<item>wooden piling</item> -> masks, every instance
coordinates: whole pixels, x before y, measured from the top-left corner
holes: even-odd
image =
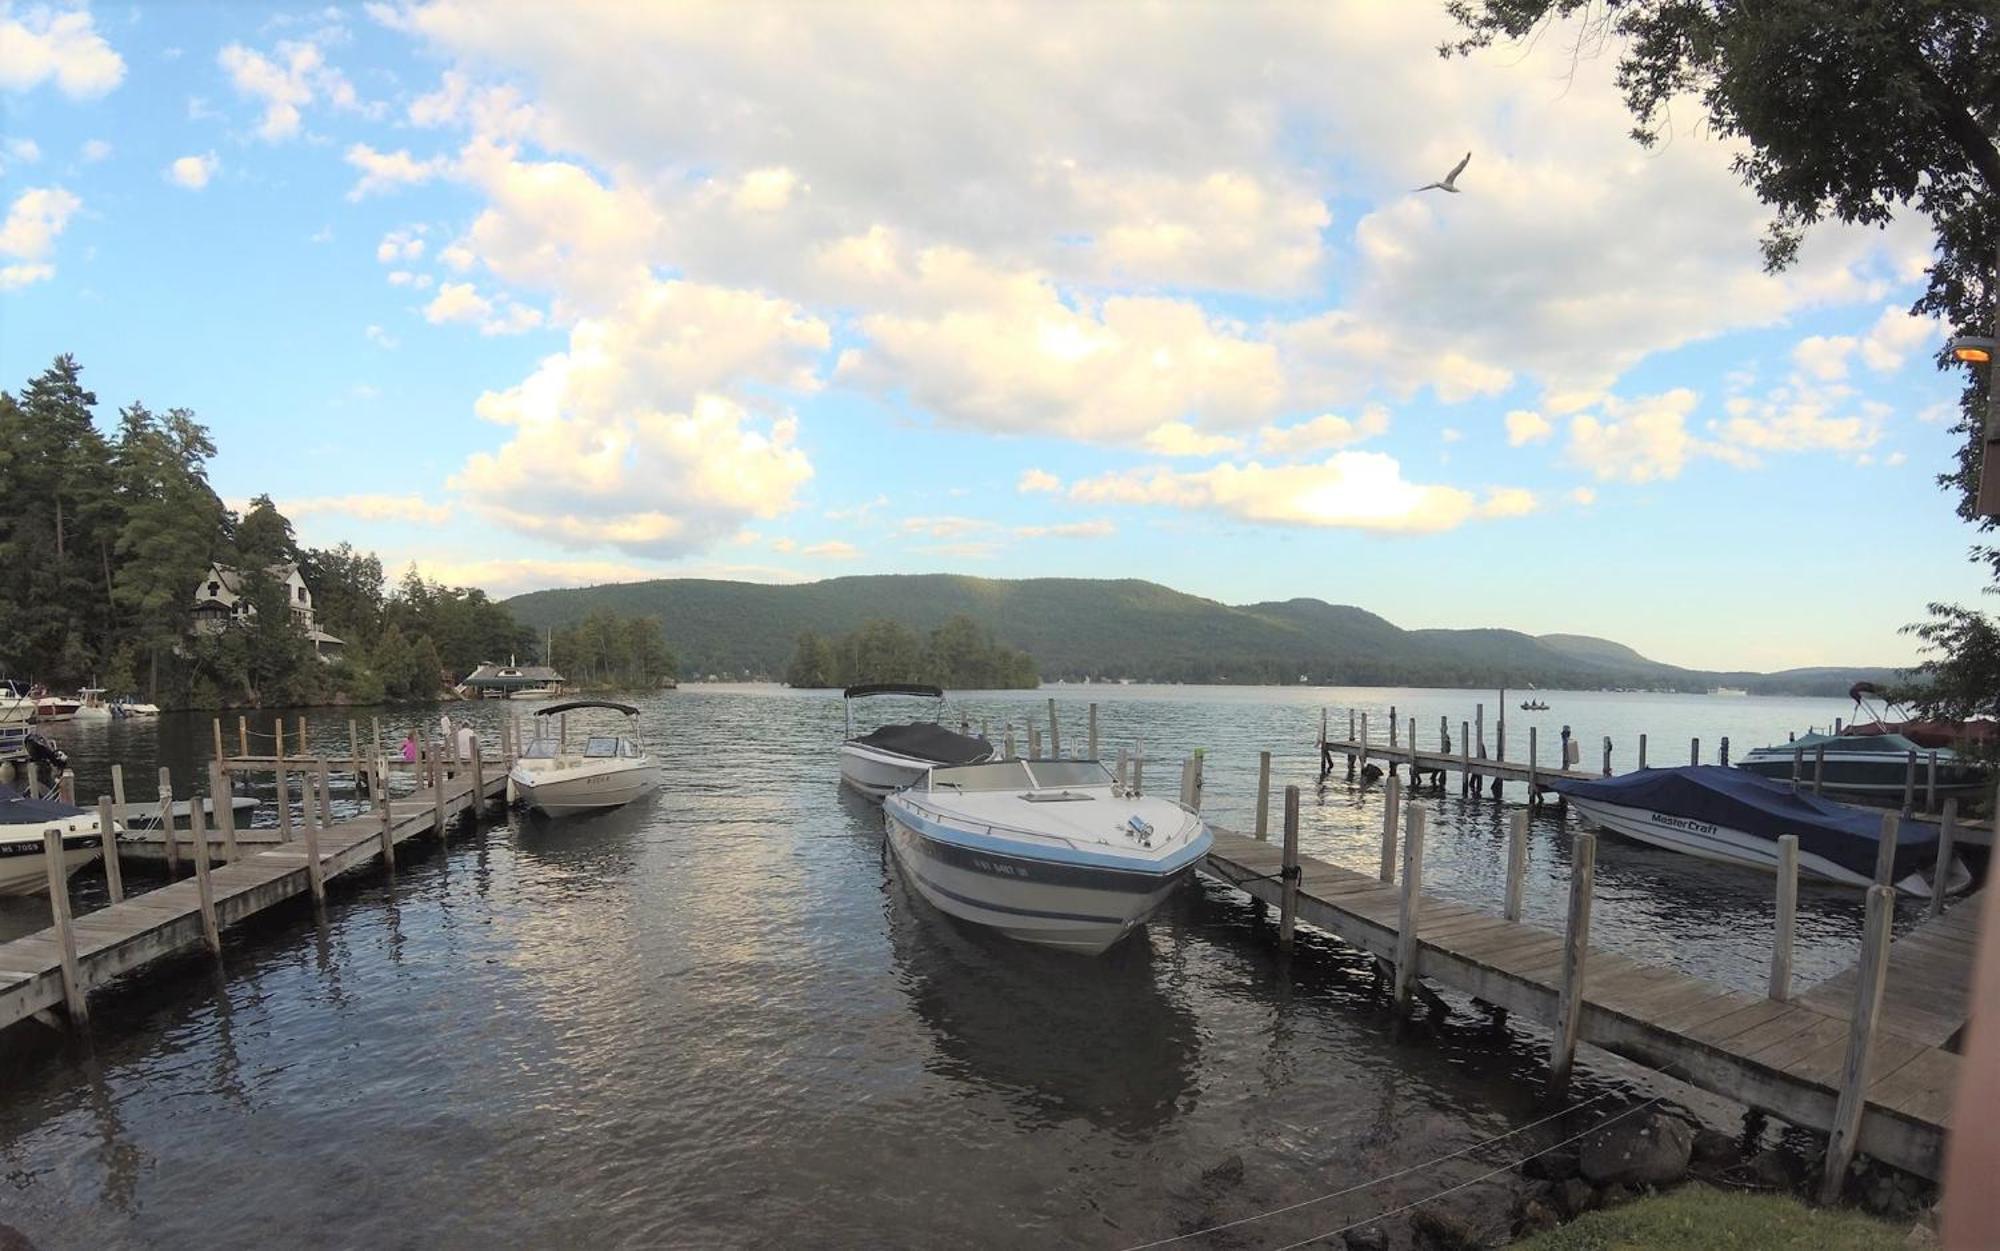
[[[295,719],[296,731],[296,750],[298,755],[305,756],[308,750],[308,739],[306,717],[302,713],[297,715]]]
[[[1005,726],[1004,741],[1004,758],[1009,759],[1017,758],[1014,730],[1011,721]]]
[[[198,904],[201,917],[204,944],[212,956],[220,956],[222,949],[210,870],[206,824],[197,791],[190,789],[190,831],[194,857]]]
[[[1883,813],[1874,880],[1877,885],[1894,887],[1894,863],[1899,831],[1899,817],[1895,812]]]
[[[1422,857],[1425,839],[1426,813],[1421,806],[1413,804],[1408,815],[1408,828],[1403,850],[1403,878],[1399,902],[1399,916],[1395,950],[1393,999],[1398,1011],[1407,1010],[1414,990],[1417,973],[1418,931],[1421,919],[1421,898]]]
[[[330,828],[333,823],[330,802],[329,767],[325,756],[316,759],[314,767],[317,777],[319,812],[319,824],[322,829]]]
[[[247,716],[239,714],[237,721],[239,748],[239,757],[246,758],[251,754],[248,739]]]
[[[1255,837],[1260,840],[1268,840],[1268,826],[1270,791],[1271,756],[1269,751],[1261,751],[1259,758],[1258,788],[1255,821]]]
[[[1461,796],[1469,793],[1472,787],[1470,734],[1470,723],[1462,720],[1461,725],[1459,760],[1461,776],[1460,788]]]
[[[1300,806],[1299,787],[1290,784],[1285,791],[1283,820],[1279,942],[1281,950],[1290,951],[1294,942],[1299,884],[1299,816]]]
[[[429,776],[433,796],[434,818],[438,838],[442,844],[447,839],[447,823],[445,799],[445,788],[446,773],[442,752],[433,752]]]
[[[65,805],[75,806],[75,779],[73,770],[66,768],[61,771],[58,780],[58,793],[61,800]]]
[[[1779,857],[1776,879],[1776,913],[1774,943],[1769,976],[1769,998],[1782,1002],[1789,1000],[1792,971],[1798,883],[1798,836],[1787,834],[1778,839]]]
[[[1928,752],[1925,785],[1925,802],[1924,811],[1928,813],[1937,811],[1937,798],[1936,794],[1937,780],[1938,752],[1934,748]]]
[[[1356,764],[1354,752],[1350,750],[1346,755],[1346,774],[1347,780],[1351,781],[1355,778]],[[1348,712],[1349,725],[1348,732],[1348,742],[1353,743],[1356,738],[1356,719],[1355,712],[1351,707]],[[1322,744],[1322,776],[1326,773],[1325,751],[1324,744]],[[1323,726],[1324,724],[1324,709],[1323,711]]]
[[[1087,709],[1087,733],[1088,755],[1089,759],[1096,760],[1099,756],[1098,705],[1094,702],[1090,702]]]
[[[1793,793],[1797,794],[1801,787],[1803,771],[1803,746],[1795,743],[1792,758],[1791,787]]]
[[[1917,768],[1917,750],[1911,749],[1906,752],[1906,769],[1904,791],[1901,809],[1902,816],[1911,816],[1914,811],[1914,798]]]
[[[1529,813],[1524,809],[1514,811],[1510,822],[1503,915],[1505,920],[1519,922],[1522,912],[1529,826]]]
[[[222,725],[219,715],[212,717],[213,759],[220,760],[226,759],[226,753],[224,749]]]
[[[1648,736],[1644,733],[1640,733],[1638,740],[1638,769],[1643,770],[1647,768],[1647,746]]]
[[[179,860],[172,808],[173,802],[170,769],[162,765],[157,773],[159,816],[163,837],[169,880],[177,880],[179,872]]]
[[[380,834],[381,850],[385,868],[393,872],[395,864],[393,829],[393,807],[388,788],[382,776],[377,774],[377,784],[371,792],[371,797],[379,813],[381,825]]]
[[[323,907],[325,900],[324,867],[320,858],[319,836],[322,826],[315,818],[313,796],[315,770],[307,769],[301,771],[302,788],[304,793],[302,832],[311,894],[315,907]],[[321,770],[318,775],[322,780],[325,774]]]
[[[1935,917],[1941,913],[1949,882],[1950,869],[1953,862],[1958,812],[1958,801],[1956,797],[1948,797],[1944,802],[1931,896],[1928,907],[1928,916]]]
[[[126,797],[122,767],[121,763],[113,763],[110,768],[113,801],[118,818],[123,822],[126,812]]]
[[[234,864],[240,861],[231,791],[228,785],[226,775],[219,762],[212,762],[209,771],[209,784],[216,828],[221,832],[225,855],[228,863]],[[190,802],[199,803],[198,796]]]
[[[358,725],[355,719],[350,718],[348,724],[349,770],[357,799],[361,788],[362,756],[362,744],[358,734]]]
[[[1820,796],[1822,792],[1822,786],[1825,752],[1825,743],[1815,745],[1814,762],[1812,780],[1812,791],[1815,796]]]
[[[1121,746],[1117,751],[1114,775],[1117,789],[1122,792],[1127,788],[1128,762],[1127,749]]]
[[[475,815],[475,820],[482,806],[484,798],[484,766],[482,745],[475,739],[472,748],[471,770],[473,789],[470,798],[469,806]]]
[[[1613,775],[1612,757],[1613,749],[1612,739],[1607,735],[1602,738],[1602,776],[1609,778]]]
[[[281,842],[288,843],[293,841],[293,819],[291,811],[289,792],[289,780],[281,756],[278,761],[276,777],[277,797],[277,804]]]
[[[1718,754],[1718,762],[1721,767],[1728,767],[1730,760],[1730,742],[1729,737],[1725,735],[1719,739]]]
[[[274,719],[274,757],[281,774],[286,754],[285,749],[285,729],[283,717],[281,715]]]
[[[1562,978],[1551,1065],[1550,1087],[1557,1093],[1565,1091],[1572,1071],[1583,1000],[1596,849],[1596,836],[1582,831],[1573,838],[1571,887],[1562,966]]]
[[[50,828],[44,831],[44,848],[53,924],[56,931],[66,1008],[73,1025],[84,1026],[88,1024],[88,1005],[77,956],[69,896],[68,872],[65,864],[61,830]]]
[[[1368,713],[1364,710],[1360,715],[1359,760],[1359,767],[1365,770],[1368,762],[1369,736]]]
[[[1132,784],[1131,788],[1134,795],[1142,795],[1143,770],[1144,756],[1142,745],[1135,752],[1132,762]]]
[[[1400,816],[1401,781],[1392,774],[1387,780],[1384,792],[1384,808],[1378,876],[1383,883],[1393,883],[1397,852],[1397,841]]]
[[[1699,738],[1691,738],[1690,743],[1690,766],[1699,766],[1700,762],[1699,742]]]
[[[1540,790],[1538,782],[1538,727],[1531,725],[1528,732],[1528,802],[1531,808],[1540,805]]]
[[[1854,1157],[1865,1104],[1869,1058],[1884,985],[1894,907],[1894,888],[1879,884],[1868,889],[1865,929],[1860,961],[1856,970],[1855,1002],[1849,1024],[1847,1053],[1839,1081],[1839,1095],[1827,1149],[1820,1193],[1821,1204],[1832,1204],[1839,1199],[1850,1164]]]
[[[1060,758],[1061,750],[1060,729],[1055,700],[1052,696],[1047,702],[1048,712],[1050,755]]]
[[[371,797],[376,791],[386,791],[386,763],[383,752],[380,717],[371,717],[371,746],[369,780]],[[508,725],[512,718],[502,718],[503,731]]]
[[[125,897],[116,831],[118,823],[113,812],[113,799],[107,795],[100,795],[97,806],[108,896],[111,903],[122,902]]]
[[[1194,774],[1196,764],[1194,756],[1190,755],[1184,759],[1181,775],[1179,799],[1181,805],[1192,810],[1196,805]]]
[[[1484,731],[1483,703],[1476,703],[1473,722],[1477,743],[1477,753],[1480,758],[1487,758]]]

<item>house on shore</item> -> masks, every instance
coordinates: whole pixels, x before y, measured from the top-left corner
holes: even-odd
[[[255,618],[258,608],[246,598],[240,570],[214,563],[194,592],[193,633],[217,635]],[[303,631],[322,661],[331,662],[344,650],[344,641],[318,628],[312,596],[295,562],[270,566],[266,574],[284,587],[285,595],[293,620]]]
[[[460,692],[474,698],[544,699],[563,693],[565,678],[550,666],[519,666],[511,663],[504,665],[487,662],[481,664],[461,683]]]

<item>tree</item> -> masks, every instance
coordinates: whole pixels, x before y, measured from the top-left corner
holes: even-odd
[[[375,638],[380,629],[385,602],[383,565],[374,553],[361,553],[344,541],[329,549],[307,548],[301,552],[300,571],[311,590],[320,627],[352,644],[365,644]]]
[[[225,509],[207,482],[206,463],[216,450],[206,431],[186,409],[173,409],[160,419],[136,402],[122,411],[119,430],[111,448],[112,476],[123,517],[114,544],[117,568],[113,581],[113,600],[124,616],[123,628],[136,652],[143,653],[147,698],[158,701],[161,683],[160,665],[188,632],[194,590],[215,555]],[[137,680],[122,673],[105,675],[108,683]]]
[[[800,689],[818,689],[839,685],[834,648],[822,637],[809,629],[798,636],[795,653],[787,669],[785,680],[787,685]]]
[[[1634,138],[1651,146],[1673,103],[1691,93],[1699,98],[1712,131],[1748,142],[1733,168],[1775,213],[1763,247],[1767,269],[1791,265],[1805,232],[1824,219],[1881,226],[1902,210],[1928,218],[1937,244],[1925,291],[1911,311],[1941,316],[1961,333],[1991,333],[2000,293],[2000,145],[2000,22],[1988,0],[1449,0],[1447,8],[1468,33],[1439,51],[1448,56],[1536,34],[1554,22],[1575,18],[1579,48],[1620,41],[1617,82],[1635,119]],[[1979,692],[1950,690],[1957,676],[2000,671],[2000,651],[1971,655],[1954,649],[1988,649],[2000,641],[2000,627],[1968,628],[1976,611],[1934,604],[1932,623],[1912,627],[1933,651],[1915,700],[1941,710]],[[1975,516],[1989,371],[1973,370],[1961,395],[1960,451],[1938,483],[1954,495],[1958,514],[1988,533],[1995,522]],[[1972,554],[2000,579],[2000,547],[1981,543]],[[1988,686],[1984,707],[2000,695]]]

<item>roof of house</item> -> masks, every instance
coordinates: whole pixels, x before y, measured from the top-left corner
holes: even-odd
[[[470,686],[497,689],[508,689],[564,681],[562,675],[551,667],[531,665],[526,666],[502,665],[487,662],[479,665],[471,675],[466,678],[464,684]]]
[[[242,596],[242,572],[235,567],[213,563],[208,574],[197,587],[195,597],[199,603],[213,603],[232,604]],[[299,572],[295,562],[282,562],[268,567],[266,573],[280,581],[286,581]],[[206,586],[209,581],[220,582],[220,593],[212,596],[205,594]]]

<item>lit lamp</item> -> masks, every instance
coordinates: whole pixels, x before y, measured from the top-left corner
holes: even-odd
[[[1976,505],[1978,516],[2000,518],[2000,379],[1988,374],[1988,412],[1984,427],[1984,443]],[[1996,352],[1996,338],[1987,336],[1957,336],[1950,341],[1949,349],[1958,361],[1971,365],[1987,365],[1991,370]]]

